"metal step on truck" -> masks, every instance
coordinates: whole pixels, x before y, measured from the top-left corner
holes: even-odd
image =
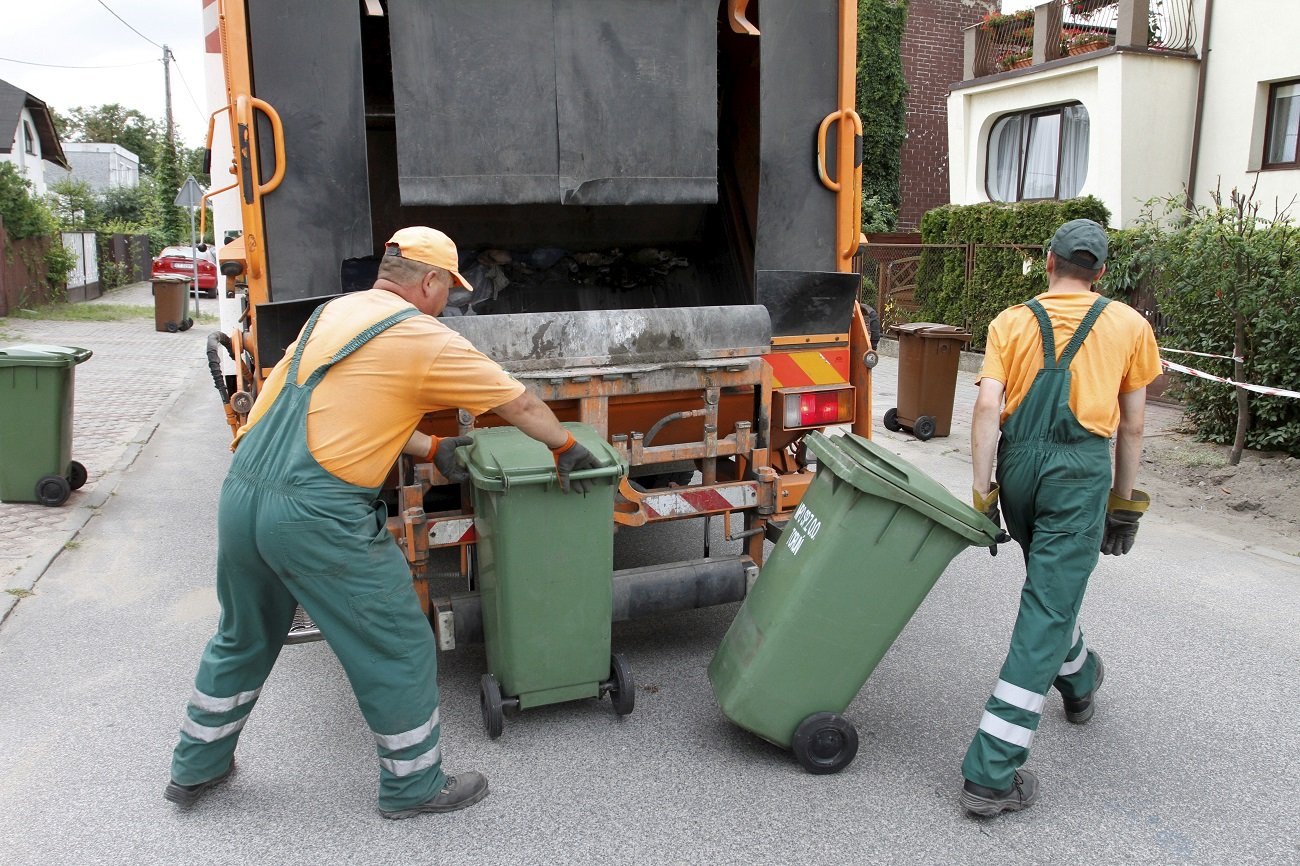
[[[234,328],[209,340],[209,357],[232,431],[244,422],[261,383],[316,306],[329,297],[371,286],[384,240],[400,227],[424,223],[447,232],[462,250],[461,270],[477,291],[452,295],[443,319],[547,402],[562,421],[580,421],[600,431],[629,466],[609,518],[610,530],[633,532],[660,522],[704,518],[704,557],[665,550],[660,563],[614,572],[614,619],[738,601],[760,572],[764,548],[796,508],[812,476],[802,440],[809,432],[837,424],[870,435],[872,349],[852,262],[860,242],[861,122],[854,110],[857,0],[218,0],[228,105],[213,115],[209,133],[228,127],[233,157],[228,185],[207,194],[238,197],[242,236],[221,251],[221,270],[243,310]],[[475,530],[469,494],[427,465],[403,458],[386,484],[390,529],[407,555],[416,588],[444,650],[481,636],[480,607],[474,590]],[[457,548],[468,592],[430,597],[429,551]],[[503,423],[496,417],[449,411],[425,416],[420,429],[445,437]],[[713,556],[707,545],[709,520],[720,520],[736,554]],[[293,641],[318,635],[304,622]]]

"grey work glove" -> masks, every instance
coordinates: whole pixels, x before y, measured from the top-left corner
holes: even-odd
[[[1135,541],[1139,520],[1150,504],[1150,496],[1143,491],[1134,488],[1131,493],[1132,499],[1124,499],[1113,492],[1109,494],[1105,519],[1105,525],[1100,550],[1103,555],[1125,555],[1130,551]]]
[[[981,513],[996,526],[1001,529],[1002,525],[999,504],[1000,485],[993,484],[987,494],[981,494],[972,487],[972,500],[974,508]],[[997,544],[1004,543],[1011,540],[1009,535],[1004,531],[1000,531],[995,543],[989,546],[989,551],[992,556],[997,556]]]
[[[571,473],[582,470],[601,468],[594,456],[569,433],[566,442],[561,446],[551,449],[556,465],[558,478],[562,491],[567,493],[571,490],[585,495],[591,488],[591,482],[587,479],[570,479]]]
[[[473,438],[466,436],[444,437],[431,436],[431,447],[426,460],[433,463],[440,474],[453,483],[462,483],[469,480],[470,476],[468,470],[456,459],[455,454],[456,449],[473,444]]]

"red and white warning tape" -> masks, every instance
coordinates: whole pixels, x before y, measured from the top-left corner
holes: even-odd
[[[1223,383],[1254,392],[1271,396],[1279,396],[1300,399],[1300,392],[1260,385],[1237,382],[1231,379],[1214,375],[1162,359],[1161,362],[1164,369],[1183,373],[1204,379]]]
[[[1206,353],[1194,351],[1160,347],[1160,351],[1186,355],[1228,360],[1239,362],[1243,362],[1244,359],[1238,357]]]

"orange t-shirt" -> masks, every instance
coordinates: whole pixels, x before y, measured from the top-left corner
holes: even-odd
[[[1128,304],[1112,301],[1102,312],[1071,363],[1070,406],[1081,426],[1100,436],[1110,437],[1119,425],[1118,395],[1146,386],[1161,372],[1158,348],[1150,324]],[[1004,310],[989,326],[983,366],[976,382],[987,376],[1003,383],[1006,389],[1001,420],[1003,424],[1023,400],[1043,363],[1043,344],[1038,322],[1032,310],[1022,304]],[[1091,292],[1048,292],[1037,296],[1052,322],[1056,354],[1058,359],[1098,295]]]
[[[418,315],[395,324],[333,367],[313,391],[307,422],[308,447],[321,466],[340,479],[364,487],[379,487],[424,414],[453,407],[479,415],[521,396],[525,387],[454,331],[432,316]],[[344,296],[327,304],[303,353],[298,372],[299,385],[362,330],[412,305],[394,293],[375,289]],[[232,449],[266,412],[280,392],[297,345],[296,339],[266,380],[245,425],[237,432]]]

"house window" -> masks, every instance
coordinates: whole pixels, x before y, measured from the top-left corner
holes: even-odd
[[[1270,91],[1266,129],[1266,149],[1263,168],[1300,168],[1300,79],[1272,84]]]
[[[1089,149],[1089,118],[1086,109],[1079,102],[1001,116],[994,124],[989,135],[986,174],[986,192],[991,200],[1006,202],[1034,199],[1069,199],[1078,195],[1086,179]]]
[[[26,153],[36,156],[35,134],[29,122],[23,120],[24,146]]]

